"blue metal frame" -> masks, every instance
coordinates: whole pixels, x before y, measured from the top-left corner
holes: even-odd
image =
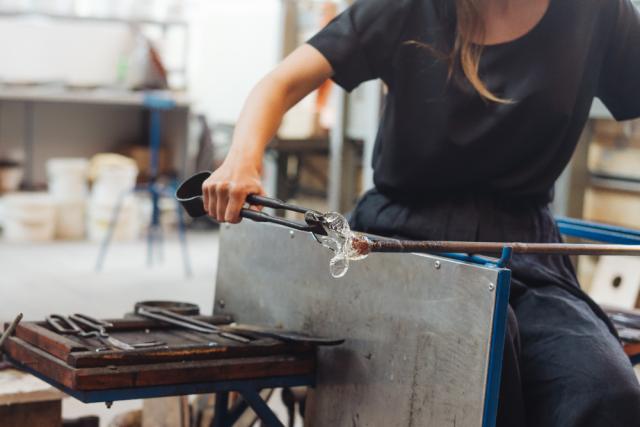
[[[72,390],[35,370],[9,357],[10,362],[21,369],[28,372],[84,403],[95,403],[154,398],[162,397],[235,391],[241,392],[249,390],[259,391],[265,389],[274,388],[304,386],[315,386],[315,378],[311,375],[288,376],[259,379],[208,382],[144,387],[89,391]]]
[[[265,426],[270,427],[285,427],[261,397],[259,392],[264,389],[304,386],[315,387],[315,377],[310,375],[289,376],[242,380],[209,382],[120,389],[89,391],[72,390],[9,357],[10,362],[21,369],[39,378],[60,390],[84,403],[96,403],[105,402],[108,406],[116,401],[198,394],[216,394],[216,414],[212,424],[215,427],[231,427],[237,420],[243,411],[244,405],[251,407]],[[228,399],[228,393],[233,391],[240,394],[246,402],[243,406],[231,411],[227,411]]]
[[[505,246],[502,251],[501,258],[492,258],[483,256],[459,253],[449,253],[437,254],[441,257],[455,260],[478,265],[492,267],[502,268],[507,266],[511,259],[513,251],[512,247]]]
[[[617,244],[640,244],[640,230],[635,230],[627,228],[575,219],[563,217],[557,217],[556,221],[561,233],[567,236],[608,243]]]
[[[486,387],[482,427],[494,427],[496,423],[500,388],[506,330],[511,278],[511,270],[502,267],[498,273],[498,278],[495,290],[496,296],[494,310],[492,329]]]

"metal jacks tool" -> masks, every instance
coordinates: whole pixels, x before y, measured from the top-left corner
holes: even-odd
[[[287,203],[281,200],[255,195],[249,195],[246,200],[248,205],[265,207],[282,210],[285,210],[304,214],[305,223],[285,219],[269,215],[260,211],[245,208],[241,210],[240,216],[257,222],[266,222],[281,225],[295,230],[309,232],[320,235],[325,235],[326,233],[322,225],[323,214],[319,212]],[[203,204],[202,185],[206,179],[210,176],[211,172],[201,172],[188,179],[180,185],[176,192],[176,198],[185,209],[190,216],[194,218],[205,216],[207,213]]]
[[[184,316],[174,312],[160,308],[136,305],[135,313],[140,316],[160,321],[168,324],[185,328],[194,331],[206,334],[216,334],[222,337],[245,344],[250,343],[252,339],[233,333],[224,331],[215,325],[198,320],[188,316]]]
[[[46,322],[57,332],[61,334],[75,335],[84,338],[95,338],[99,340],[109,347],[128,351],[149,348],[153,348],[165,345],[167,343],[156,341],[133,344],[129,344],[114,337],[107,333],[106,328],[113,327],[111,323],[96,319],[90,316],[82,314],[76,314],[69,316],[65,316],[58,314],[52,314],[46,318]],[[82,329],[80,324],[86,327],[93,331],[89,332]]]
[[[520,254],[578,255],[640,255],[640,245],[590,244],[544,243],[498,242],[467,242],[445,241],[417,241],[386,239],[371,239],[364,237],[354,244],[358,244],[358,250],[368,253],[373,252],[418,253],[462,253],[491,255],[500,253],[506,247],[512,249],[513,253]]]

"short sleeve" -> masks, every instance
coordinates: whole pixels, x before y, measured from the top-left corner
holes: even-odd
[[[383,77],[385,68],[389,66],[400,40],[403,30],[403,24],[407,18],[411,8],[412,0],[357,0],[354,4],[335,18],[323,29],[306,43],[317,49],[330,63],[334,72],[333,80],[347,91],[351,91],[361,83],[365,81]]]
[[[600,76],[598,96],[617,120],[626,120],[640,117],[640,10],[629,0],[608,0],[616,3],[617,10],[614,16],[616,22],[613,28],[604,58]]]

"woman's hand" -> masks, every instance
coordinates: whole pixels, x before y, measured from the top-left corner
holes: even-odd
[[[241,219],[240,213],[247,197],[252,194],[263,195],[264,192],[261,181],[260,169],[249,163],[227,158],[221,166],[204,182],[202,187],[205,211],[206,209],[209,216],[220,222],[238,223]]]
[[[248,195],[264,195],[260,173],[265,148],[276,132],[286,111],[319,86],[334,73],[331,66],[323,55],[310,45],[303,45],[290,54],[281,64],[258,83],[246,101],[236,125],[232,144],[229,154],[223,163],[202,185],[204,206],[210,216],[220,222],[236,223],[240,221],[239,214]]]

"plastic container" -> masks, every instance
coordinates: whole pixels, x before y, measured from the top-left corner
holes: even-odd
[[[107,235],[117,201],[100,200],[92,198],[87,207],[87,230],[88,238],[93,241],[102,241]],[[140,226],[137,199],[132,195],[128,195],[123,201],[114,230],[113,241],[130,241],[138,238]]]
[[[23,242],[40,242],[53,240],[55,231],[56,211],[54,202],[50,195],[46,193],[12,193],[4,196],[4,236],[8,241]]]
[[[86,198],[88,193],[88,172],[89,164],[88,160],[81,158],[54,158],[47,161],[47,169],[49,192],[56,200],[72,200],[76,201]]]
[[[84,198],[79,200],[55,200],[56,213],[55,230],[55,235],[56,239],[69,240],[79,240],[84,238],[86,227],[86,206],[87,202]]]
[[[97,200],[114,202],[124,193],[131,191],[135,188],[138,171],[137,167],[130,165],[115,165],[102,168],[94,183],[92,190],[92,198]]]

